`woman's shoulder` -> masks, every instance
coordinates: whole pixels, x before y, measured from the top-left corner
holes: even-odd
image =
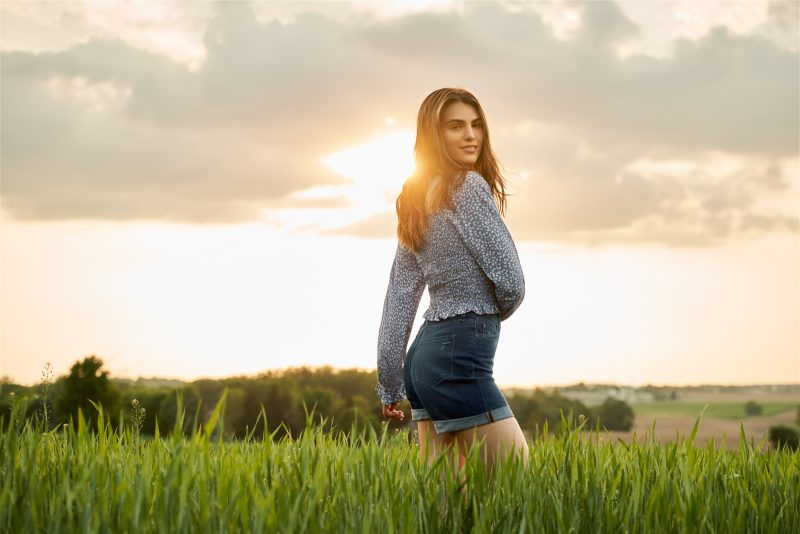
[[[455,200],[467,200],[467,199],[488,194],[491,198],[491,189],[485,178],[477,171],[471,170],[467,172],[463,182],[459,184],[454,193]]]

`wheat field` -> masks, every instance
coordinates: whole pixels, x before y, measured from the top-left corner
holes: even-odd
[[[800,452],[787,450],[763,451],[741,432],[738,448],[698,447],[693,442],[702,413],[688,437],[665,446],[650,436],[627,444],[597,430],[582,429],[563,416],[560,435],[547,434],[530,441],[530,462],[526,468],[513,457],[486,476],[476,449],[469,451],[466,472],[468,483],[463,493],[443,454],[432,466],[423,463],[410,433],[381,431],[322,432],[311,414],[307,418],[305,430],[299,438],[224,441],[214,436],[226,403],[224,394],[209,418],[191,438],[183,436],[184,412],[171,431],[151,438],[140,437],[134,424],[112,432],[98,406],[100,432],[91,433],[81,413],[77,422],[45,433],[42,426],[19,419],[20,407],[16,405],[0,436],[0,531],[5,532],[387,532],[398,533],[443,532],[800,532]]]

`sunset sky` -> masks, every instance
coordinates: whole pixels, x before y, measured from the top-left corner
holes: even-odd
[[[424,97],[439,87],[456,86],[472,90],[484,106],[493,147],[507,173],[508,208],[505,220],[518,248],[526,280],[526,300],[503,325],[494,375],[500,387],[604,382],[637,385],[800,383],[800,16],[797,1],[379,2],[16,2],[0,2],[1,94],[0,375],[26,385],[37,383],[46,361],[61,375],[77,360],[95,354],[114,377],[200,378],[245,375],[298,364],[375,369],[378,329],[396,243],[395,199],[412,168],[416,113]],[[412,338],[429,303],[423,294]]]

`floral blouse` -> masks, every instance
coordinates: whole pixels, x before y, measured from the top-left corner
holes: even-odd
[[[431,304],[424,314],[425,320],[436,321],[471,311],[481,314],[499,314],[501,321],[510,317],[522,303],[525,291],[525,280],[516,247],[495,203],[489,185],[477,171],[469,171],[463,183],[452,194],[453,209],[446,207],[429,215],[425,244],[416,254],[398,242],[389,280],[378,336],[377,372],[378,382],[375,388],[384,406],[406,398],[402,370],[406,349],[423,291],[427,285]]]

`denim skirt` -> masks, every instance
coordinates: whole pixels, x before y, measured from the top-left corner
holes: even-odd
[[[406,355],[403,370],[405,391],[412,409],[412,421],[431,419],[437,433],[456,431],[514,416],[507,401],[495,382],[493,376],[494,359],[499,339],[501,322],[497,314],[478,314],[472,311],[437,321],[424,321]]]

